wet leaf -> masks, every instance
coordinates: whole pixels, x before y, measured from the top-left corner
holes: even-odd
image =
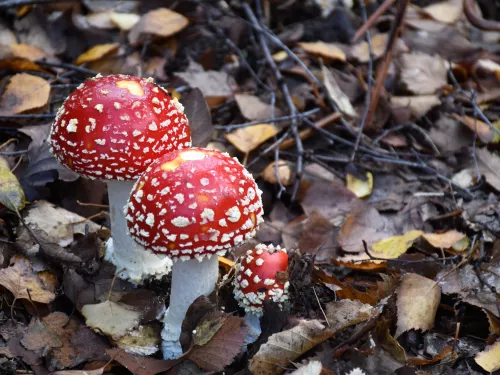
[[[119,44],[115,43],[111,43],[105,44],[96,45],[92,47],[88,50],[79,56],[74,63],[76,65],[80,65],[86,63],[93,62],[109,56],[117,52],[119,48]]]
[[[226,137],[237,149],[246,154],[254,150],[258,147],[263,143],[274,136],[278,133],[278,129],[273,125],[264,123],[256,125],[240,128],[226,135]]]
[[[5,115],[18,114],[42,108],[48,103],[50,91],[50,85],[45,79],[32,75],[24,73],[13,75],[10,80],[5,91],[0,99],[0,114]]]
[[[82,313],[86,319],[87,326],[99,330],[113,339],[116,340],[125,335],[139,324],[141,313],[133,310],[129,306],[122,304],[113,302],[109,300],[98,304],[83,306]]]
[[[176,12],[166,8],[158,8],[143,15],[137,23],[128,34],[128,39],[131,44],[136,44],[144,40],[147,35],[151,35],[157,37],[166,37],[174,35],[185,28],[189,23],[188,19],[182,15]]]
[[[485,371],[492,372],[496,371],[500,369],[500,339],[493,344],[489,346],[483,351],[477,354],[475,358],[476,363],[482,367]]]
[[[18,299],[26,299],[46,304],[52,302],[55,298],[54,289],[55,291],[55,285],[45,285],[36,272],[34,272],[31,264],[27,258],[15,255],[11,260],[11,263],[9,267],[0,270],[0,284],[7,289]]]
[[[321,57],[326,60],[346,61],[346,56],[343,50],[335,44],[322,42],[320,41],[315,42],[301,42],[297,44],[306,52],[312,55]]]
[[[248,120],[255,121],[267,119],[273,117],[278,117],[282,115],[282,111],[278,108],[264,102],[256,96],[248,94],[236,94],[234,97],[242,115]]]
[[[16,212],[20,212],[25,206],[26,202],[25,194],[17,178],[11,171],[7,162],[4,157],[0,156],[0,203],[12,211]]]
[[[329,96],[338,106],[340,111],[345,114],[351,117],[357,117],[358,115],[351,103],[348,96],[343,92],[334,77],[330,70],[323,65],[322,68],[323,78],[323,82],[325,86]]]
[[[379,241],[372,246],[372,255],[377,258],[390,259],[395,259],[406,252],[412,245],[415,240],[421,236],[424,232],[416,230],[407,232],[403,235],[394,236]]]
[[[359,179],[355,176],[348,173],[346,176],[346,187],[350,190],[359,198],[363,198],[367,197],[372,193],[373,185],[373,176],[371,172],[366,172],[366,179],[364,180]]]
[[[438,248],[446,248],[444,249],[450,248],[459,242],[466,238],[466,234],[459,232],[455,230],[452,230],[441,233],[425,233],[421,236],[426,239],[433,247]]]
[[[290,329],[274,334],[269,337],[268,342],[262,345],[250,362],[249,369],[254,375],[268,375],[281,374],[291,361],[293,361],[306,352],[315,347],[333,335],[332,331],[328,329],[321,323],[317,320],[302,320],[298,325]]]
[[[439,286],[432,280],[414,273],[409,273],[404,276],[397,291],[397,328],[395,336],[396,338],[406,331],[412,329],[426,331],[434,327],[434,321],[441,297],[441,291]]]

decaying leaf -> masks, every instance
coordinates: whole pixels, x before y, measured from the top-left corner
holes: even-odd
[[[359,198],[364,198],[368,196],[372,193],[373,185],[373,176],[371,172],[366,172],[366,179],[364,180],[359,179],[355,176],[348,173],[346,176],[346,187],[350,190]]]
[[[155,354],[159,349],[161,342],[160,331],[160,327],[152,325],[141,325],[136,329],[131,331],[114,342],[119,347],[129,353],[143,356]]]
[[[189,23],[188,19],[182,15],[176,12],[166,8],[158,8],[143,15],[137,23],[128,34],[128,39],[131,44],[135,44],[142,41],[146,35],[150,35],[158,37],[167,37],[175,34],[184,29]]]
[[[397,291],[397,328],[395,336],[396,338],[406,331],[412,329],[426,331],[431,329],[434,325],[435,316],[438,308],[441,297],[441,291],[439,286],[432,280],[414,273],[409,273],[404,276]]]
[[[231,133],[226,134],[226,138],[239,150],[245,154],[251,152],[263,143],[277,134],[278,130],[275,126],[271,124],[264,123],[260,124],[237,129]]]
[[[0,156],[0,203],[12,211],[17,212],[21,211],[25,207],[26,201],[25,194],[17,178],[11,171],[9,167],[8,163],[4,157]]]
[[[78,65],[85,63],[96,61],[105,57],[107,57],[114,53],[118,51],[119,47],[119,43],[111,43],[107,44],[102,44],[94,46],[79,56],[73,64]]]
[[[500,340],[497,340],[493,345],[489,346],[483,351],[477,354],[475,358],[476,363],[482,367],[486,371],[491,373],[500,369]]]
[[[5,91],[0,99],[0,114],[4,115],[19,114],[29,111],[35,110],[45,106],[48,103],[50,91],[50,85],[45,79],[32,75],[24,73],[13,75],[10,80]]]
[[[403,108],[408,107],[414,117],[418,119],[426,115],[429,110],[441,104],[441,102],[437,95],[422,95],[418,96],[391,96],[391,102],[395,108]]]
[[[109,356],[129,370],[133,375],[155,375],[167,371],[179,361],[173,360],[161,360],[149,357],[134,355],[127,353],[120,349],[109,349],[105,351]]]
[[[421,236],[424,238],[434,247],[439,248],[450,248],[456,244],[457,242],[461,241],[466,238],[466,234],[459,232],[455,230],[452,230],[441,233],[425,233]]]
[[[7,289],[18,299],[26,299],[46,304],[52,302],[56,297],[54,293],[55,289],[55,285],[46,284],[42,281],[37,273],[33,271],[32,266],[28,259],[20,256],[14,256],[11,260],[10,266],[0,270],[0,284]]]
[[[488,184],[498,191],[500,191],[500,170],[497,168],[500,164],[500,157],[496,153],[492,152],[485,148],[476,150],[476,155],[478,166],[480,172],[485,178]]]
[[[315,56],[319,56],[328,61],[329,60],[346,61],[346,56],[343,50],[338,46],[332,43],[327,43],[320,41],[315,42],[302,42],[298,44],[303,50],[310,54]]]
[[[292,172],[289,165],[287,161],[283,160],[279,160],[276,162],[272,162],[266,167],[262,173],[263,179],[272,184],[277,184],[279,180],[283,186],[287,186],[293,183],[293,177]]]
[[[403,254],[412,246],[413,242],[423,234],[423,232],[418,230],[413,230],[408,232],[403,235],[394,236],[381,240],[376,243],[372,245],[372,255],[377,258],[390,259],[395,259]]]
[[[351,117],[357,117],[358,115],[351,103],[348,96],[342,91],[334,77],[332,73],[327,67],[323,65],[322,67],[323,79],[325,86],[329,96],[338,106],[340,111],[345,114]]]
[[[122,336],[123,336],[133,329],[138,326],[141,314],[142,313],[132,310],[129,306],[122,304],[113,302],[109,300],[98,304],[83,306],[82,313],[86,319],[87,326],[100,331],[117,341]]]
[[[264,103],[261,99],[256,96],[248,94],[236,94],[235,97],[236,102],[241,113],[247,120],[255,121],[267,119],[273,117],[278,117],[282,115],[282,111],[275,107],[274,108],[269,104]]]
[[[349,326],[363,322],[368,320],[378,312],[369,304],[364,304],[357,300],[344,299],[339,301],[329,302],[325,307],[326,316],[331,329],[335,332],[337,332]]]
[[[367,63],[370,58],[370,52],[368,42],[364,41],[352,46],[348,56],[362,63]],[[388,43],[389,35],[386,33],[380,33],[375,35],[371,37],[373,55],[375,59],[380,58],[384,53]],[[394,49],[394,53],[404,52],[408,50],[408,48],[400,38],[396,42]]]
[[[433,94],[447,83],[447,71],[448,67],[446,61],[438,55],[433,56],[420,52],[413,52],[409,53],[401,54],[401,80],[406,85],[407,89],[413,93],[418,95]]]
[[[460,116],[456,114],[451,115],[457,120],[466,126],[472,131],[477,133],[478,138],[485,144],[494,143],[498,143],[500,140],[500,128],[499,124],[493,124],[494,130],[485,122],[466,115]]]
[[[206,318],[196,330],[197,332],[194,338],[194,345],[190,350],[187,358],[193,361],[201,368],[207,371],[221,371],[232,362],[235,356],[241,352],[244,342],[248,332],[248,328],[242,318],[230,315],[222,316],[211,316],[208,313]],[[199,329],[201,329],[201,334],[197,334]]]
[[[302,320],[298,325],[290,329],[270,336],[267,343],[263,344],[250,362],[249,369],[254,375],[268,375],[281,374],[290,362],[332,336],[334,333],[317,320]]]

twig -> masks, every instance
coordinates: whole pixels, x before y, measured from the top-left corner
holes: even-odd
[[[98,74],[98,72],[82,67],[67,63],[55,63],[46,61],[43,59],[39,60],[36,60],[35,63],[39,65],[51,67],[61,68],[68,69],[85,74],[94,76]]]
[[[2,1],[0,0],[0,9],[5,8],[17,7],[25,5],[29,5],[46,4],[52,3],[71,2],[75,2],[75,0],[4,0]]]
[[[385,0],[370,17],[366,20],[364,20],[364,24],[358,29],[352,39],[353,44],[362,37],[361,36],[365,34],[375,23],[382,14],[383,14],[394,4],[395,0]],[[359,4],[360,8],[365,8],[364,1],[360,1]],[[366,14],[366,9],[365,12]]]
[[[324,311],[322,307],[315,289],[314,285],[313,284],[312,288],[316,299],[319,307],[323,315],[328,326],[331,327],[330,323],[329,322],[328,318]]]

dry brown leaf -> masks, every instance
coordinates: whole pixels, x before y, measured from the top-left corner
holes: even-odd
[[[242,115],[248,120],[262,120],[267,119],[272,117],[273,113],[273,109],[271,105],[264,103],[261,99],[256,96],[248,94],[236,94],[235,99],[238,106]],[[274,110],[274,116],[278,117],[282,115],[282,111],[275,107]]]
[[[128,39],[131,44],[135,44],[142,41],[142,40],[146,35],[150,35],[158,37],[166,37],[174,35],[185,28],[189,23],[188,19],[181,14],[166,8],[158,8],[143,15],[129,33]]]
[[[323,81],[327,90],[329,96],[338,106],[340,111],[345,114],[351,117],[357,117],[358,115],[351,103],[348,96],[342,91],[331,71],[327,67],[323,65],[322,68],[323,77]]]
[[[22,58],[31,61],[35,61],[48,56],[41,48],[27,44],[14,44],[10,46],[10,48],[12,57],[18,58]]]
[[[134,375],[155,375],[167,371],[179,362],[176,360],[161,360],[148,357],[129,354],[120,349],[109,349],[105,351],[109,356],[122,365]]]
[[[432,280],[414,273],[408,273],[403,277],[400,285],[397,291],[397,328],[395,336],[396,338],[406,331],[412,329],[426,331],[431,329],[434,325],[435,316],[438,308],[441,297],[441,291],[439,286]]]
[[[440,101],[437,95],[423,95],[419,96],[395,96],[391,97],[391,102],[394,108],[408,107],[415,118],[420,118],[427,114],[428,111],[434,107],[440,105]]]
[[[0,203],[9,209],[15,212],[19,212],[25,207],[26,201],[25,194],[17,178],[11,171],[8,163],[6,159],[2,156],[0,156]]]
[[[289,366],[290,361],[293,361],[306,352],[310,350],[332,336],[333,332],[327,328],[319,320],[302,320],[299,324],[291,329],[274,334],[269,337],[268,342],[262,345],[259,350],[250,361],[249,368],[253,375],[277,375],[283,373],[285,368]]]
[[[32,75],[24,73],[13,75],[5,91],[0,99],[0,114],[3,115],[19,114],[27,111],[31,111],[43,107],[48,103],[50,91],[50,85],[45,79]]]
[[[422,9],[424,12],[435,20],[447,24],[453,24],[459,19],[462,14],[462,0],[450,0],[432,4]]]
[[[54,295],[55,285],[45,285],[36,272],[33,271],[32,266],[28,259],[17,255],[11,259],[11,263],[9,267],[0,270],[0,284],[7,289],[18,299],[28,299],[33,301],[47,304],[51,302],[55,299],[55,293]]]
[[[491,373],[500,369],[500,340],[497,340],[494,344],[489,346],[483,351],[477,354],[475,358],[476,363],[482,367],[486,371]]]
[[[433,247],[438,248],[450,248],[458,242],[466,238],[466,234],[459,232],[455,230],[451,230],[441,233],[425,233],[422,235]]]
[[[231,133],[225,135],[229,142],[239,150],[244,153],[248,153],[252,151],[258,147],[263,143],[274,136],[278,133],[278,129],[274,125],[265,123],[246,127],[240,128],[236,130]]]
[[[345,328],[368,320],[378,313],[375,308],[368,304],[364,304],[357,300],[343,299],[343,300],[326,303],[325,312],[330,328],[335,332],[345,329]]]
[[[243,319],[235,316],[228,315],[212,319],[208,316],[208,319],[217,324],[205,324],[205,333],[204,338],[199,337],[195,342],[203,345],[194,345],[187,354],[186,358],[193,361],[201,368],[206,371],[221,371],[232,362],[235,356],[241,352],[245,339],[248,333],[248,329]],[[198,335],[198,330],[208,321],[204,320],[196,330]]]
[[[500,135],[498,131],[494,131],[487,123],[482,121],[478,119],[474,120],[475,119],[467,115],[461,116],[457,114],[452,114],[453,118],[454,118],[474,132],[477,132],[477,135],[482,142],[487,144],[490,143],[497,143],[500,139]]]
[[[420,95],[433,94],[439,89],[446,85],[447,81],[447,71],[448,67],[446,61],[438,55],[433,56],[420,52],[414,52],[410,53],[401,54],[401,81],[404,83],[408,90],[415,94]]]
[[[346,56],[344,52],[341,48],[336,45],[332,43],[327,43],[320,41],[315,42],[301,42],[297,44],[306,52],[310,54],[315,56],[319,56],[324,59],[328,61],[334,60],[339,61],[346,61]]]
[[[109,56],[117,52],[119,48],[119,43],[110,43],[108,44],[104,44],[96,45],[92,47],[88,50],[79,56],[74,63],[76,65],[80,65],[84,63],[93,62]]]
[[[283,160],[279,160],[276,162],[272,162],[263,170],[262,175],[264,180],[272,184],[277,184],[279,180],[283,186],[287,186],[293,183],[293,176],[289,165],[287,161]]]
[[[369,62],[370,58],[370,52],[368,43],[365,40],[351,47],[351,49],[349,53],[349,57],[354,59],[361,63],[365,63]],[[371,38],[372,46],[372,51],[375,59],[380,58],[384,53],[387,46],[388,40],[389,37],[387,33],[381,33],[376,35]],[[396,53],[401,52],[405,52],[409,49],[407,47],[401,39],[397,39],[394,49]]]
[[[500,171],[498,167],[500,164],[500,157],[496,153],[492,152],[485,148],[481,149],[476,149],[476,156],[480,173],[484,176],[488,184],[498,191],[500,191]]]
[[[110,15],[110,21],[115,25],[121,30],[124,31],[128,31],[132,29],[139,21],[140,20],[140,16],[136,14],[132,13],[122,13],[112,12]]]
[[[374,260],[370,258],[368,254],[364,253],[357,254],[347,254],[341,257],[336,258],[334,261],[335,264],[353,269],[372,271],[382,270],[387,268],[386,261],[382,260]]]
[[[418,230],[412,230],[402,235],[394,236],[387,238],[381,240],[372,245],[372,250],[371,254],[376,258],[389,259],[395,259],[403,254],[412,246],[413,242],[423,234],[423,232]]]

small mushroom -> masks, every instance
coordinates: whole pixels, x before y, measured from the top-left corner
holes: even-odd
[[[288,298],[288,290],[289,282],[287,281],[288,255],[285,249],[278,246],[259,244],[252,250],[248,250],[245,257],[237,264],[236,272],[234,282],[234,295],[239,304],[246,312],[245,320],[250,329],[250,331],[245,343],[249,344],[255,341],[261,335],[260,319],[263,314],[263,308],[265,300],[271,300],[283,308]]]
[[[159,277],[169,272],[171,267],[171,260],[142,249],[127,233],[126,222],[123,210],[135,181],[151,162],[166,152],[191,146],[190,129],[182,106],[176,99],[172,99],[166,91],[153,83],[152,79],[145,79],[124,75],[98,76],[87,80],[71,93],[57,112],[57,116],[52,125],[49,142],[53,153],[59,162],[83,177],[102,180],[107,183],[110,207],[112,238],[107,242],[106,259],[114,264],[121,272],[120,277],[138,282],[151,275]]]
[[[167,255],[173,260],[171,293],[169,307],[164,317],[164,327],[162,333],[164,359],[178,358],[182,353],[180,342],[181,326],[188,308],[195,299],[202,295],[207,295],[212,292],[218,277],[218,254],[223,254],[244,243],[253,237],[262,219],[263,211],[260,191],[252,176],[236,159],[218,151],[200,148],[193,148],[172,152],[153,162],[138,180],[131,193],[127,208],[127,220],[129,231],[138,243],[155,253]]]

